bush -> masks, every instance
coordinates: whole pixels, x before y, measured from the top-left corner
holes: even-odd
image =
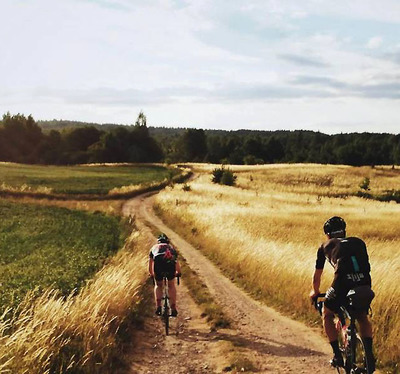
[[[366,177],[365,177],[362,182],[361,182],[359,186],[362,190],[366,191],[370,190],[370,178]]]
[[[213,177],[212,178],[212,182],[215,183],[232,186],[235,185],[236,180],[237,178],[234,174],[230,169],[225,169],[222,165],[222,167],[218,169],[218,168],[214,169],[212,173]]]
[[[224,168],[223,166],[220,168],[215,168],[212,172],[212,182],[215,183],[221,183],[222,176],[224,172]]]
[[[221,181],[220,183],[224,185],[228,185],[231,186],[235,185],[236,180],[237,178],[233,173],[232,171],[228,169],[229,170],[225,170],[222,175]]]

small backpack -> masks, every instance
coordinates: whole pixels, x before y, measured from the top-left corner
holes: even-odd
[[[163,258],[166,262],[170,262],[173,261],[174,257],[174,256],[169,246],[168,247],[165,252],[163,256]]]

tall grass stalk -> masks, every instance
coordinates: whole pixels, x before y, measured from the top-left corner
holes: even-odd
[[[61,298],[56,290],[49,290],[37,299],[28,296],[11,319],[0,318],[0,373],[27,373],[31,374],[56,373],[110,373],[113,356],[118,348],[118,332],[140,302],[140,289],[146,278],[144,249],[150,246],[145,237],[136,232],[131,235],[124,248],[76,295]]]

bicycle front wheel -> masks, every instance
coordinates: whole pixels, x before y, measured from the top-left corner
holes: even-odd
[[[165,314],[164,312],[164,317],[165,329],[166,335],[169,335],[169,311],[167,308]]]

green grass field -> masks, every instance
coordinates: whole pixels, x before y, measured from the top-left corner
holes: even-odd
[[[90,213],[62,208],[8,202],[0,199],[0,313],[8,306],[14,307],[18,305],[27,292],[36,288],[38,293],[49,286],[58,289],[65,295],[75,288],[78,288],[102,266],[105,259],[120,248],[125,235],[123,228],[118,219],[99,213]]]
[[[8,163],[0,163],[0,188],[5,189],[14,189],[20,191],[48,191],[58,194],[106,194],[112,189],[132,185],[149,184],[155,182],[160,182],[165,178],[170,176],[171,171],[164,167],[160,166],[140,166],[136,165],[106,166],[50,166],[28,165]]]

